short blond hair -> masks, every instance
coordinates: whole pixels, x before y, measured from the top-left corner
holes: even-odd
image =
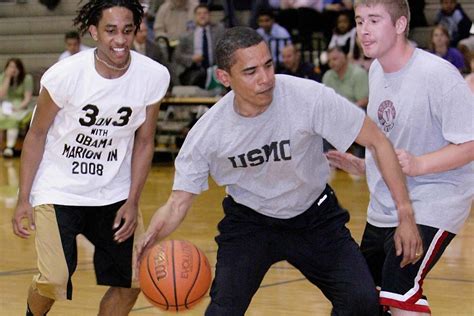
[[[410,11],[409,6],[407,0],[355,0],[354,4],[354,8],[360,5],[369,6],[381,5],[385,7],[390,16],[393,23],[395,26],[395,22],[401,17],[404,16],[407,20],[407,24],[405,32],[405,36],[409,37],[408,36],[409,31],[410,15]]]

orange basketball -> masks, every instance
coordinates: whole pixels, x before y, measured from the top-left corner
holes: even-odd
[[[211,278],[211,269],[208,260],[202,251],[189,241],[181,240],[167,240],[154,245],[142,258],[139,271],[139,276],[140,286],[143,293],[150,303],[164,310],[179,311],[190,309],[198,303],[207,293],[210,286]]]

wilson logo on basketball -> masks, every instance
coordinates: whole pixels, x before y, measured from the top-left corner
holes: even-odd
[[[166,265],[167,267],[166,260],[166,256],[163,250],[162,250],[158,252],[157,252],[153,258],[154,264],[155,275],[157,279],[158,280],[163,279],[167,277],[167,270]]]
[[[188,243],[182,243],[182,252],[183,252],[182,256],[182,260],[181,264],[182,268],[181,274],[181,278],[186,278],[186,280],[189,276],[189,273],[193,271],[193,267],[192,254],[193,249],[191,247]]]

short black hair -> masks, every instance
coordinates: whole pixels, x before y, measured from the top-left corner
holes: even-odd
[[[273,20],[275,20],[275,15],[272,9],[264,8],[260,10],[259,9],[257,16],[258,17],[263,16],[267,16],[271,18]]]
[[[77,16],[74,20],[74,25],[79,27],[77,28],[82,36],[88,31],[89,26],[93,25],[97,26],[99,22],[102,17],[103,10],[114,7],[123,7],[129,9],[133,14],[134,23],[135,27],[135,34],[139,28],[144,14],[143,7],[138,0],[91,0],[82,6],[78,12]]]
[[[78,39],[76,40],[80,41],[80,34],[76,31],[69,31],[65,33],[65,41],[69,39]]]
[[[255,30],[249,27],[238,26],[226,30],[224,34],[222,39],[217,43],[216,50],[216,57],[217,67],[226,71],[229,72],[234,63],[234,53],[239,49],[255,46],[261,43],[263,39]]]
[[[198,9],[203,8],[208,10],[206,11],[210,11],[210,9],[208,5],[204,3],[200,3],[194,8],[193,12],[196,13]]]

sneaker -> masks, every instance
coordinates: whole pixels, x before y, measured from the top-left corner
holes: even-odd
[[[3,152],[3,156],[7,158],[9,158],[13,157],[14,153],[13,149],[8,147],[9,148],[5,148]]]

